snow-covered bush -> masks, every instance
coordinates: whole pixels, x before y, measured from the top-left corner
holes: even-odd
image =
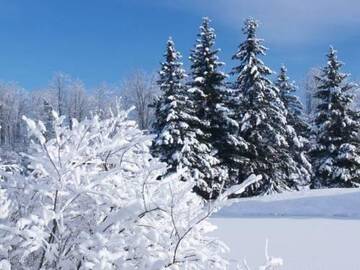
[[[97,117],[80,123],[73,121],[72,130],[63,124],[64,118],[54,113],[54,138],[49,140],[44,136],[46,129],[43,123],[24,118],[33,137],[29,159],[28,175],[16,173],[1,182],[1,188],[6,189],[7,197],[1,194],[0,209],[0,245],[1,249],[0,260],[7,268],[9,262],[14,269],[163,269],[226,269],[229,262],[222,256],[228,249],[223,243],[206,235],[215,228],[206,219],[224,204],[228,195],[235,192],[243,192],[246,187],[259,179],[253,175],[240,186],[234,186],[215,201],[206,203],[192,192],[194,181],[181,182],[182,169],[159,182],[158,178],[166,168],[149,154],[150,137],[142,133],[133,121],[126,120],[127,112],[118,112],[108,119],[101,120]]]
[[[0,188],[0,269],[5,270],[10,270],[10,264],[8,260],[7,261],[8,256],[8,252],[9,244],[8,244],[11,240],[12,239],[12,235],[8,234],[6,230],[2,231],[1,228],[6,228],[10,225],[9,218],[12,208],[11,202],[9,199],[5,189]],[[9,169],[5,166],[0,166],[0,170],[1,174],[0,176],[1,182],[5,181],[5,172]]]
[[[265,261],[264,265],[260,266],[259,269],[260,270],[277,270],[281,268],[282,265],[283,267],[283,260],[282,258],[270,256],[268,250],[268,240],[266,240],[265,249]],[[238,264],[237,269],[240,270],[251,270],[246,261],[245,259],[241,265]]]
[[[8,201],[7,195],[3,189],[0,189],[0,221],[1,219],[0,227],[1,229],[1,226],[5,226],[6,223],[7,225],[7,220],[9,216],[10,208],[11,205],[9,199]],[[5,242],[6,235],[3,233],[1,233],[0,236],[1,237],[0,244],[0,256],[3,257],[7,257],[7,251],[5,245],[4,246]]]

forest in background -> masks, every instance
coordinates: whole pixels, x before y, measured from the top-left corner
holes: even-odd
[[[47,86],[42,89],[30,90],[23,88],[19,83],[0,80],[0,146],[2,150],[0,155],[4,161],[16,158],[18,152],[26,151],[28,146],[27,133],[27,127],[22,119],[23,115],[40,120],[45,121],[48,116],[50,110],[55,110],[61,115],[65,115],[69,121],[73,118],[81,121],[95,113],[104,117],[108,116],[110,108],[114,109],[118,102],[126,109],[134,106],[134,110],[130,113],[129,117],[137,121],[140,129],[149,131],[154,120],[153,108],[149,106],[160,93],[159,87],[157,84],[158,76],[156,72],[148,72],[141,70],[137,70],[116,84],[104,82],[93,88],[87,88],[80,78],[75,78],[64,72],[55,72]],[[320,68],[314,67],[305,72],[304,80],[296,83],[297,93],[303,101],[307,115],[313,114],[317,103],[313,95],[318,87],[314,76],[320,74]],[[353,107],[360,108],[360,94],[355,92]]]

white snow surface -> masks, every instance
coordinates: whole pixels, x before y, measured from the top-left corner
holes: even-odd
[[[269,217],[265,218],[212,218],[211,222],[219,227],[212,233],[226,243],[230,249],[228,256],[231,262],[229,269],[236,270],[236,264],[245,258],[250,270],[259,270],[259,265],[264,265],[265,261],[265,243],[268,238],[269,246],[268,251],[269,255],[283,260],[283,266],[274,269],[283,270],[360,270],[359,252],[360,242],[360,220],[342,219],[314,218],[275,218]]]
[[[227,207],[225,207],[214,216],[217,217],[302,217],[307,217],[353,219],[360,219],[360,188],[353,188],[351,189],[326,189],[302,191],[285,193],[260,197],[239,199]]]
[[[216,216],[211,219],[212,223],[218,226],[214,234],[227,244],[230,249],[229,258],[232,263],[230,269],[236,269],[235,265],[245,259],[250,270],[259,270],[258,266],[264,264],[265,258],[264,248],[267,238],[269,242],[269,255],[283,259],[284,265],[275,269],[284,270],[360,270],[360,263],[358,252],[360,245],[360,189],[323,189],[279,194],[275,195],[253,198],[239,199],[231,205],[222,209]]]

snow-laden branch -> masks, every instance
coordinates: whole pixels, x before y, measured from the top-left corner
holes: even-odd
[[[185,182],[180,180],[187,174],[182,169],[158,181],[166,169],[166,165],[159,162],[149,154],[150,137],[142,133],[132,121],[126,121],[126,113],[116,113],[108,119],[100,120],[99,116],[79,123],[74,120],[70,130],[63,122],[63,118],[54,115],[54,139],[45,139],[46,127],[41,123],[25,118],[33,137],[33,142],[29,156],[28,176],[17,172],[6,174],[6,180],[0,181],[0,191],[6,188],[6,194],[0,198],[0,256],[0,262],[4,265],[10,264],[15,269],[93,269],[190,269],[227,269],[228,263],[224,256],[228,249],[221,241],[207,235],[216,228],[209,223],[208,217],[228,203],[228,195],[243,192],[247,187],[261,178],[252,175],[242,184],[229,189],[213,201],[205,202],[193,192],[194,183],[191,178]]]

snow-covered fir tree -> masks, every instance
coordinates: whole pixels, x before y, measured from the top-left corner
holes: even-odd
[[[219,61],[218,56],[219,49],[215,49],[215,31],[210,25],[210,19],[205,17],[202,22],[196,43],[190,55],[191,67],[190,73],[191,77],[190,83],[189,96],[194,105],[196,115],[200,121],[194,123],[193,128],[201,132],[196,132],[198,141],[202,144],[207,146],[207,150],[196,149],[195,151],[200,152],[204,158],[211,162],[212,172],[205,174],[210,176],[202,179],[202,184],[200,187],[200,194],[206,198],[212,197],[216,197],[221,189],[226,186],[225,182],[228,178],[224,164],[221,160],[226,159],[229,153],[226,147],[226,127],[222,110],[224,106],[226,93],[225,82],[226,74],[219,70],[225,64]]]
[[[291,153],[295,161],[297,161],[303,177],[304,181],[303,185],[310,184],[312,168],[307,153],[310,146],[309,138],[310,134],[310,126],[307,121],[308,120],[305,114],[303,105],[299,99],[295,94],[297,88],[293,81],[292,83],[288,76],[286,67],[283,65],[280,70],[275,83],[280,92],[280,98],[284,105],[287,112],[287,117],[288,141]]]
[[[216,188],[223,185],[227,187],[232,184],[229,178],[238,175],[239,167],[237,153],[236,149],[242,146],[243,142],[237,135],[238,123],[234,121],[233,98],[233,91],[227,87],[225,80],[228,76],[220,70],[225,64],[219,60],[218,54],[220,50],[215,48],[215,41],[216,37],[215,30],[211,27],[209,18],[205,17],[200,27],[200,32],[195,46],[190,55],[191,67],[191,79],[189,92],[192,94],[191,99],[193,100],[196,110],[196,114],[200,121],[199,129],[203,130],[199,140],[213,147],[215,151],[214,153],[219,163],[214,164],[213,166],[217,165],[219,170],[224,172],[228,179],[226,180],[219,178],[215,180]]]
[[[185,86],[184,85],[185,72],[180,61],[181,57],[180,53],[176,51],[175,45],[172,39],[170,37],[167,42],[166,51],[164,55],[165,60],[161,65],[161,69],[159,73],[159,77],[158,84],[160,88],[161,94],[155,101],[155,120],[153,124],[153,127],[156,137],[152,145],[151,151],[154,156],[158,157],[161,161],[165,162],[169,165],[168,170],[169,173],[174,172],[182,161],[179,154],[183,149],[185,145],[185,142],[183,138],[184,131],[190,127],[186,123],[192,116],[188,114],[187,110],[189,103],[187,99]]]
[[[215,174],[216,168],[211,167],[219,162],[211,155],[211,147],[205,142],[200,142],[199,138],[206,136],[200,128],[202,126],[201,121],[197,116],[192,92],[187,89],[184,83],[185,74],[180,61],[181,55],[177,52],[173,41],[169,38],[167,45],[165,56],[165,60],[162,64],[158,82],[160,88],[161,94],[155,102],[155,115],[154,130],[156,134],[151,150],[153,155],[169,165],[166,175],[175,172],[180,168],[184,168],[189,174],[189,176],[195,179],[196,191],[204,197],[212,197],[212,188],[208,184]],[[187,177],[182,177],[185,182]]]
[[[265,54],[266,49],[262,44],[264,40],[257,38],[256,33],[258,26],[258,22],[250,18],[245,21],[243,31],[246,36],[246,40],[240,44],[239,48],[233,58],[241,63],[233,69],[232,74],[236,76],[236,80],[234,84],[234,90],[237,95],[234,100],[236,106],[235,111],[235,118],[239,123],[238,136],[242,138],[246,143],[244,147],[240,148],[239,155],[240,170],[238,180],[241,181],[249,175],[253,173],[262,175],[263,181],[249,188],[247,195],[254,195],[265,194],[283,191],[296,188],[305,181],[303,174],[304,168],[297,163],[294,159],[291,153],[288,140],[290,136],[287,121],[287,111],[280,97],[279,89],[274,85],[268,77],[272,72],[263,62],[259,57]],[[297,136],[294,132],[291,136]]]
[[[322,75],[315,77],[319,83],[315,96],[319,101],[316,112],[315,123],[314,121],[315,144],[311,152],[314,169],[314,174],[313,187],[350,187],[359,186],[360,182],[360,113],[351,109],[352,98],[351,91],[357,86],[347,81],[348,74],[341,72],[342,63],[337,58],[337,52],[331,46],[327,57],[327,64],[322,70]]]
[[[287,123],[295,129],[296,133],[305,139],[309,138],[310,127],[305,116],[304,109],[303,105],[296,94],[297,86],[292,82],[290,80],[287,74],[287,68],[283,65],[281,67],[275,83],[280,92],[280,98],[284,104],[284,105],[287,110]]]

